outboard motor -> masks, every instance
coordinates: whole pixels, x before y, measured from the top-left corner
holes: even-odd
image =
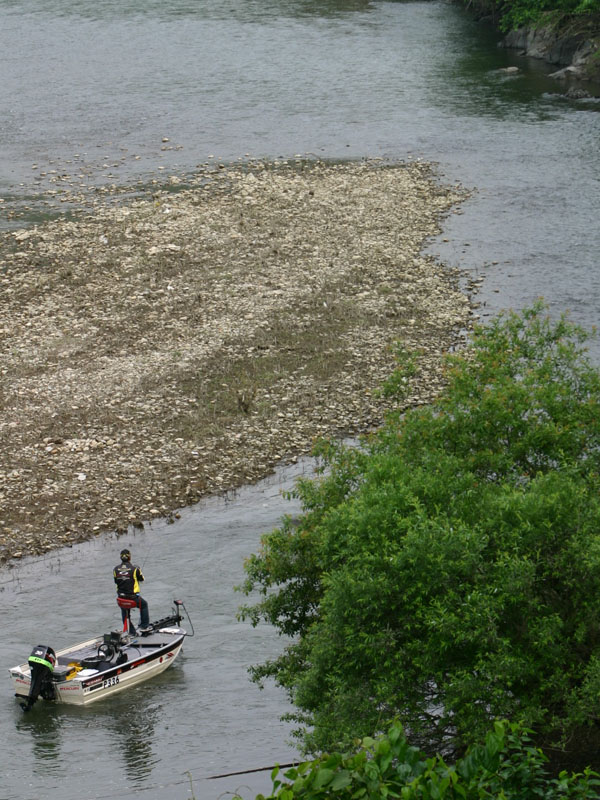
[[[37,645],[33,650],[28,660],[31,673],[30,691],[26,701],[21,703],[21,707],[25,711],[29,711],[40,695],[47,700],[54,699],[55,695],[52,676],[56,662],[56,655],[53,649],[42,645]]]

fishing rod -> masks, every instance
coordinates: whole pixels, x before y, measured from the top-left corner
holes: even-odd
[[[152,540],[149,545],[139,570],[143,573],[143,568],[153,548],[154,544],[154,540]]]

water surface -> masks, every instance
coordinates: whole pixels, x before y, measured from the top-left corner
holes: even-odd
[[[361,0],[178,0],[159,2],[151,0],[5,0],[0,10],[0,189],[11,208],[15,194],[20,208],[65,187],[125,184],[183,174],[214,160],[289,157],[300,153],[329,158],[421,158],[436,162],[443,177],[477,189],[461,216],[453,215],[434,251],[450,262],[485,278],[482,294],[484,316],[506,307],[522,307],[543,294],[556,312],[567,309],[588,328],[596,323],[598,302],[600,104],[596,101],[570,101],[560,94],[567,88],[547,76],[553,68],[497,47],[498,35],[454,5],[443,2],[368,2]],[[519,66],[516,76],[502,71],[508,66]]]
[[[144,595],[149,602],[152,620],[167,615],[173,598],[182,598],[193,623],[194,636],[185,640],[184,651],[173,666],[156,678],[129,691],[84,708],[39,703],[25,715],[14,698],[7,671],[0,686],[3,710],[0,716],[0,783],[2,800],[32,800],[40,797],[65,800],[139,797],[151,800],[190,797],[190,771],[196,798],[214,798],[246,785],[245,798],[271,787],[268,772],[212,781],[210,776],[290,762],[299,756],[291,742],[291,726],[279,720],[290,708],[283,693],[269,685],[262,690],[248,680],[248,667],[280,652],[281,640],[266,625],[255,628],[236,619],[236,610],[245,598],[232,589],[243,580],[243,559],[258,548],[260,533],[274,528],[283,514],[298,511],[297,505],[285,499],[281,492],[292,487],[295,475],[310,473],[310,462],[303,461],[254,486],[227,497],[210,500],[184,512],[176,524],[159,522],[126,536],[104,538],[44,557],[30,560],[0,574],[0,603],[11,634],[4,637],[2,661],[5,668],[24,662],[35,644],[44,643],[56,649],[121,627],[112,575],[121,548],[127,544],[145,573]]]

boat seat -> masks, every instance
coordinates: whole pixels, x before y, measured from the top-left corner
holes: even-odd
[[[139,604],[137,600],[131,598],[127,598],[118,596],[117,601],[118,606],[123,609],[130,610],[134,608],[137,608]]]
[[[131,610],[139,607],[139,601],[134,598],[129,598],[121,596],[117,596],[117,604],[123,611],[124,615],[123,628],[123,632],[129,633],[135,635],[135,629],[131,621]]]

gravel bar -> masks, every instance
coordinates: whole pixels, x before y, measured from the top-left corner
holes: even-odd
[[[428,403],[441,388],[443,352],[462,343],[473,317],[470,299],[460,291],[457,272],[422,254],[424,246],[467,195],[463,188],[440,185],[431,166],[421,163],[386,164],[380,161],[338,164],[294,161],[226,166],[198,174],[185,191],[159,189],[149,198],[106,200],[73,219],[62,218],[0,235],[0,563],[80,542],[109,531],[122,532],[158,517],[176,518],[181,507],[255,481],[310,450],[317,438],[362,432],[380,425],[389,403],[377,390],[394,367],[397,343],[418,353],[419,368],[406,405]]]

